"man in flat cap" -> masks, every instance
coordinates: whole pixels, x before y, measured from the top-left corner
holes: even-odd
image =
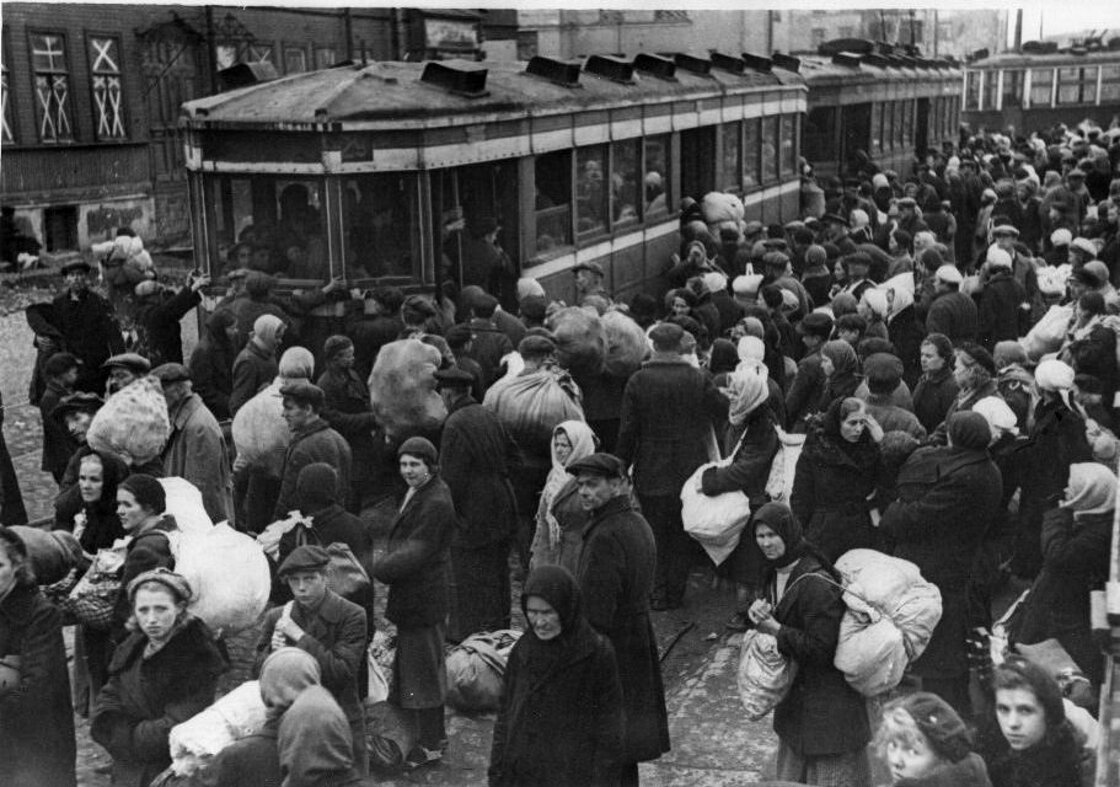
[[[973,342],[977,340],[979,329],[979,318],[977,306],[971,297],[959,291],[964,277],[955,265],[947,264],[938,268],[934,276],[935,296],[926,318],[927,334],[938,333],[945,334],[955,346],[963,341]]]
[[[366,746],[365,724],[358,683],[367,646],[367,618],[362,608],[336,594],[328,585],[330,557],[325,549],[315,544],[296,547],[280,565],[279,578],[291,589],[293,600],[266,613],[256,649],[253,677],[259,677],[262,665],[271,653],[285,647],[295,647],[310,654],[319,664],[322,685],[331,693],[345,714],[351,728],[354,766],[361,774],[368,774],[368,756]]]
[[[510,580],[508,560],[512,538],[519,524],[510,474],[518,463],[518,448],[496,415],[472,397],[473,375],[462,369],[452,367],[436,372],[437,384],[448,411],[441,438],[441,476],[449,488],[460,523],[451,546],[451,561],[454,592],[448,634],[450,641],[458,642],[475,632],[508,628],[510,624]]]
[[[798,363],[796,374],[785,399],[785,407],[788,426],[792,431],[804,432],[806,419],[815,412],[822,396],[827,380],[822,368],[821,348],[831,335],[834,325],[832,318],[827,313],[811,312],[796,325],[806,352]]]
[[[306,380],[296,379],[288,382],[280,388],[284,418],[291,432],[291,439],[285,457],[281,478],[281,488],[273,514],[275,519],[285,518],[289,512],[298,508],[296,489],[300,471],[309,464],[322,461],[334,468],[339,477],[337,502],[345,506],[349,499],[352,459],[352,453],[345,439],[320,416],[326,399],[322,389]]]
[[[106,389],[106,397],[116,393],[137,380],[147,375],[151,370],[151,363],[146,357],[134,352],[125,352],[110,357],[102,364],[109,374]]]
[[[684,532],[681,517],[680,489],[695,469],[709,460],[706,448],[709,430],[727,416],[728,402],[709,376],[689,364],[682,354],[683,328],[671,323],[661,323],[649,331],[654,350],[651,359],[629,378],[624,390],[619,435],[616,447],[617,455],[628,465],[633,464],[635,489],[643,512],[657,538],[657,570],[652,607],[659,610],[680,608],[683,604],[694,544]]]
[[[601,264],[593,260],[587,260],[577,263],[572,269],[574,279],[576,295],[576,304],[581,303],[587,297],[593,295],[599,295],[611,302],[612,298],[604,286],[605,271]]]
[[[899,211],[899,215],[898,226],[909,233],[912,238],[919,232],[929,230],[928,226],[922,218],[919,212],[917,201],[911,197],[905,197],[898,201]]]
[[[32,382],[31,400],[34,405],[45,387],[45,382],[39,373],[47,358],[58,352],[68,351],[83,362],[74,389],[102,395],[104,391],[108,372],[101,365],[113,354],[124,352],[125,348],[120,326],[108,301],[89,289],[90,264],[82,259],[65,264],[61,270],[67,288],[49,303],[33,304],[26,309],[27,321],[35,335],[35,345],[39,352],[36,367],[36,374]]]
[[[471,349],[468,356],[475,360],[482,369],[484,388],[488,388],[497,380],[502,358],[515,349],[508,335],[498,327],[494,317],[498,306],[498,300],[490,295],[484,294],[472,300],[469,311],[470,318],[467,323],[472,332]]]
[[[584,531],[577,576],[588,622],[601,634],[607,637],[613,646],[623,690],[626,733],[622,758],[622,784],[638,784],[638,763],[659,758],[670,747],[663,684],[649,611],[659,547],[645,518],[635,509],[626,475],[626,462],[613,454],[596,453],[571,464],[567,470],[577,478],[579,500],[591,518]]]
[[[234,510],[232,497],[231,458],[220,426],[199,395],[193,392],[190,374],[186,367],[179,363],[166,363],[153,370],[152,375],[160,380],[167,406],[172,430],[161,457],[166,475],[185,479],[201,490],[204,507],[213,522],[230,521],[233,527]]]

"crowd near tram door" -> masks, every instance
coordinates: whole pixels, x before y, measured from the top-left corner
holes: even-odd
[[[501,259],[503,266],[489,271],[482,282],[476,282],[498,297],[507,309],[516,304],[516,280],[520,269],[519,206],[518,170],[516,162],[498,162],[441,170],[432,175],[433,216],[439,225],[436,229],[440,241],[444,267],[443,281],[454,283],[456,291],[472,282],[474,266],[482,264],[482,258]],[[495,256],[487,245],[496,222],[497,235],[493,242],[501,249]]]
[[[872,103],[862,103],[843,107],[843,156],[841,160],[849,162],[853,161],[857,151],[870,152]]]

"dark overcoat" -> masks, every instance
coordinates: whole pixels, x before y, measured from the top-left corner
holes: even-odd
[[[916,306],[911,305],[904,308],[891,318],[887,324],[888,339],[894,346],[896,355],[903,361],[903,380],[913,391],[922,373],[920,363],[920,346],[926,335],[925,325],[917,319]]]
[[[232,371],[232,385],[229,401],[229,408],[231,417],[247,402],[263,388],[273,382],[278,373],[278,363],[274,355],[264,350],[253,341],[249,341],[234,359]]]
[[[171,764],[168,736],[172,727],[192,717],[214,702],[218,678],[226,666],[211,633],[201,620],[191,619],[163,648],[149,658],[143,658],[148,637],[139,632],[131,633],[116,649],[109,667],[109,680],[99,695],[91,721],[90,736],[113,756],[113,785],[143,787]]]
[[[7,787],[73,787],[75,783],[75,756],[74,717],[71,703],[69,677],[60,614],[34,586],[16,585],[0,603],[0,655],[15,655],[21,658],[20,684],[0,698],[0,782]]]
[[[609,639],[614,649],[622,686],[627,728],[622,762],[637,762],[655,759],[669,749],[668,720],[656,641],[649,616],[649,598],[653,588],[656,553],[654,538],[648,523],[634,507],[629,495],[612,499],[595,511],[585,531],[577,578],[585,604],[585,615],[594,628]]]
[[[928,433],[933,433],[944,420],[957,397],[959,388],[953,375],[950,361],[946,361],[946,366],[936,372],[922,374],[913,393],[913,404],[915,414]]]
[[[980,342],[989,352],[993,351],[996,343],[1006,340],[1014,340],[1025,334],[1030,324],[1030,306],[1024,286],[1017,281],[1009,268],[996,271],[988,280],[980,296],[978,308]]]
[[[296,490],[299,473],[305,467],[314,463],[323,462],[331,466],[339,476],[336,492],[336,501],[344,505],[349,501],[352,455],[350,447],[344,438],[321,418],[316,419],[293,434],[285,455],[280,491],[273,515],[278,519],[285,517],[288,512],[299,508]]]
[[[956,345],[963,341],[976,341],[979,329],[978,309],[970,297],[960,292],[947,292],[937,296],[930,306],[926,319],[926,328],[928,333],[940,333],[945,335]]]

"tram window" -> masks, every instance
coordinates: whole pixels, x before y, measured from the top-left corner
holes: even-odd
[[[762,152],[761,132],[761,119],[756,118],[743,121],[744,139],[743,145],[742,182],[742,189],[744,193],[758,187],[761,182],[759,157]]]
[[[761,150],[762,164],[762,183],[769,183],[778,180],[778,170],[779,118],[775,116],[762,118]]]
[[[356,278],[414,275],[419,272],[419,232],[420,218],[418,214],[417,177],[411,173],[380,173],[347,178],[343,183],[344,204],[343,219],[347,256],[347,277]]]
[[[994,109],[996,106],[996,102],[998,83],[998,76],[999,72],[996,70],[989,70],[984,72],[984,85],[981,109]]]
[[[872,105],[871,126],[871,150],[869,151],[872,155],[881,154],[884,148],[882,128],[884,111],[884,104],[877,102]]]
[[[1093,67],[1058,68],[1058,88],[1057,103],[1061,105],[1088,103],[1096,103],[1096,93],[1097,68]]]
[[[1024,71],[1019,69],[1004,71],[1002,99],[1002,107],[1005,109],[1022,105],[1023,97],[1023,83]]]
[[[966,78],[966,110],[976,110],[980,109],[980,98],[979,94],[980,88],[980,82],[983,72],[979,71],[968,71]]]
[[[671,184],[669,167],[670,155],[670,138],[668,134],[656,137],[648,138],[644,141],[645,169],[644,186],[645,190],[644,201],[644,214],[646,218],[667,213],[672,202],[670,190]]]
[[[831,106],[811,108],[805,119],[802,137],[802,155],[811,162],[819,163],[834,160],[836,156],[834,131],[836,126],[836,108]]]
[[[781,173],[785,176],[790,176],[796,174],[797,166],[796,146],[797,128],[797,115],[783,115],[780,120],[780,161]]]
[[[608,170],[607,149],[605,145],[577,149],[576,215],[577,219],[577,233],[582,236],[606,231],[608,210],[607,203],[608,194],[606,181]]]
[[[911,108],[911,102],[907,101],[899,101],[895,103],[895,112],[894,143],[895,147],[902,148],[907,147],[907,140],[909,136],[907,129],[912,122],[910,114]]]
[[[535,163],[536,202],[536,252],[544,252],[559,246],[568,246],[572,244],[571,225],[572,186],[570,151],[557,151],[537,156]]]
[[[1112,103],[1120,101],[1120,65],[1113,65],[1111,66],[1102,66],[1101,85],[1101,92],[1100,101],[1103,103]]]
[[[721,125],[722,153],[722,163],[721,174],[724,192],[739,192],[741,185],[741,173],[742,142],[741,127],[739,121]]]
[[[1054,73],[1053,69],[1032,69],[1031,74],[1030,106],[1050,106],[1052,102],[1052,90]]]
[[[330,267],[326,249],[321,180],[300,180],[267,176],[237,177],[223,175],[206,178],[206,199],[213,211],[213,237],[209,240],[220,248],[229,248],[236,244],[247,244],[251,249],[249,267],[283,278],[314,279],[329,279]]]
[[[611,175],[611,205],[613,226],[621,226],[637,223],[640,219],[639,183],[640,161],[640,140],[636,138],[613,143],[612,148]]]

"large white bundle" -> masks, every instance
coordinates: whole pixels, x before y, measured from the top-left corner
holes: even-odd
[[[733,194],[722,192],[710,192],[702,198],[700,207],[705,223],[710,226],[730,222],[741,222],[745,216],[745,209],[741,199]]]
[[[605,336],[601,318],[591,310],[577,307],[565,307],[548,316],[547,327],[554,333],[557,362],[566,369],[597,371],[601,370],[607,349],[607,340]]]
[[[543,369],[536,372],[511,378],[504,378],[489,389],[482,403],[495,414],[512,437],[522,449],[535,454],[548,455],[554,428],[567,420],[586,420],[579,399],[579,388],[563,370]]]
[[[1063,296],[1065,292],[1069,277],[1072,271],[1072,266],[1066,263],[1056,266],[1043,266],[1036,269],[1036,276],[1040,292],[1046,296]]]
[[[878,286],[878,289],[885,291],[906,291],[911,295],[915,295],[915,281],[913,272],[905,272],[896,275],[888,279]]]
[[[870,549],[855,549],[846,553],[837,560],[836,567],[844,577],[846,610],[842,619],[834,666],[843,673],[851,686],[866,696],[876,696],[897,686],[908,664],[919,657],[925,649],[942,614],[941,594],[935,585],[923,579],[917,565]]]
[[[237,632],[253,626],[266,607],[271,589],[271,581],[268,561],[259,544],[250,536],[233,530],[223,521],[203,533],[183,533],[173,543],[176,560],[176,571],[187,579],[195,595],[189,610],[216,631]]]
[[[1059,350],[1066,336],[1073,314],[1073,305],[1053,305],[1049,309],[1020,341],[1025,350],[1032,361],[1037,361],[1045,355]]]
[[[214,524],[205,509],[201,492],[195,485],[180,477],[168,477],[159,479],[164,489],[166,500],[165,512],[174,518],[180,531],[191,534],[206,534],[213,528]]]
[[[385,344],[378,353],[369,381],[371,404],[378,421],[389,435],[395,436],[436,429],[447,416],[447,410],[436,388],[435,372],[443,360],[438,349],[417,339],[410,338]]]
[[[685,532],[700,543],[715,565],[719,565],[726,560],[738,545],[742,532],[750,516],[749,500],[741,490],[711,496],[703,494],[701,480],[704,472],[709,468],[727,466],[729,459],[704,464],[696,470],[683,486],[680,495],[682,503],[682,520]]]
[[[779,449],[771,463],[771,467],[765,490],[773,502],[788,503],[791,497],[797,464],[805,443],[806,435],[786,432],[779,427],[777,431],[779,439]]]
[[[739,695],[749,720],[756,721],[762,718],[781,702],[791,687],[796,675],[797,664],[779,652],[776,637],[751,629],[743,634],[737,680]]]
[[[522,635],[521,631],[508,629],[498,631],[473,634],[447,652],[446,663],[448,688],[447,693],[448,703],[459,710],[472,712],[497,710],[500,704],[504,683],[504,677],[510,653],[518,640]]]
[[[244,683],[214,702],[211,706],[171,729],[169,735],[169,743],[173,773],[183,777],[193,774],[206,765],[220,752],[235,741],[256,733],[264,726],[267,716],[267,709],[261,697],[258,680]]]
[[[639,369],[648,351],[648,347],[644,330],[631,317],[619,311],[612,310],[603,315],[600,319],[607,346],[603,369],[610,375],[621,378],[626,378]]]
[[[134,381],[110,397],[93,417],[86,435],[89,446],[100,452],[108,452],[132,466],[144,464],[158,456],[162,451],[171,433],[167,407],[160,383],[155,377],[147,376]]]
[[[284,459],[291,435],[289,427],[283,417],[282,398],[278,392],[283,382],[278,378],[244,403],[234,416],[232,423],[232,433],[236,454],[236,467],[254,467],[266,470],[277,479],[282,473]]]

